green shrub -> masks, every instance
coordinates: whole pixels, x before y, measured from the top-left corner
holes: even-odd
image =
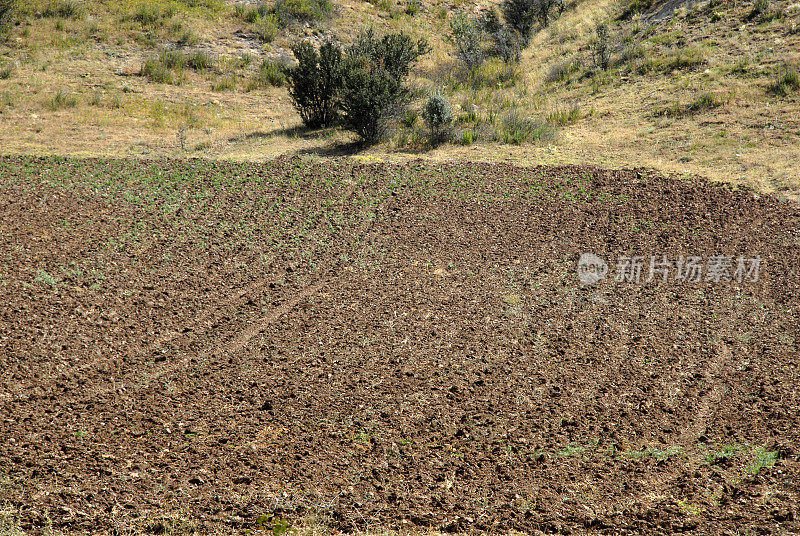
[[[297,66],[287,69],[286,74],[291,99],[304,124],[309,127],[330,126],[338,116],[338,105],[337,98],[342,86],[342,67],[343,57],[341,49],[337,44],[330,42],[324,43],[318,52],[309,41],[303,41],[291,47],[298,62]]]
[[[123,18],[123,20],[131,20],[139,23],[144,29],[163,24],[163,21],[175,15],[177,12],[174,6],[170,4],[165,7],[156,3],[142,2],[136,6],[134,10]]]
[[[200,40],[199,36],[196,34],[181,21],[177,21],[169,25],[167,30],[169,37],[173,40],[180,46],[188,46],[197,44]]]
[[[545,83],[560,83],[568,81],[573,74],[579,72],[581,69],[581,64],[579,59],[570,59],[555,63],[550,68],[544,78]]]
[[[403,83],[412,66],[420,56],[425,54],[431,49],[424,39],[415,41],[404,33],[389,34],[379,37],[370,29],[363,31],[347,51],[343,64],[341,107],[345,115],[345,125],[359,136],[364,143],[372,143],[380,140],[387,134],[391,119],[400,113],[412,94]]]
[[[576,105],[566,109],[559,109],[548,114],[547,122],[552,125],[565,125],[579,120],[583,115],[579,107]]]
[[[176,83],[176,77],[174,76],[172,71],[157,59],[153,58],[146,60],[142,67],[140,74],[147,77],[153,82],[160,83],[172,84]]]
[[[423,109],[422,115],[429,130],[430,139],[433,144],[445,141],[450,137],[453,120],[452,108],[448,99],[444,96],[440,94],[433,94],[427,101]]]
[[[167,69],[182,69],[187,66],[188,59],[184,53],[178,50],[165,50],[160,53],[159,60]]]
[[[467,71],[474,69],[480,66],[487,58],[500,58],[507,62],[517,62],[520,56],[523,40],[518,31],[511,26],[503,24],[495,10],[484,11],[479,17],[471,17],[462,11],[457,13],[450,19],[450,33],[447,38],[454,48],[456,57]]]
[[[593,41],[591,42],[592,56],[596,67],[602,70],[608,70],[610,63],[611,44],[610,41],[608,26],[604,24],[599,24],[596,29],[596,35]]]
[[[618,18],[620,20],[628,20],[639,14],[645,13],[653,4],[655,0],[630,0],[628,4],[627,4]]]
[[[179,50],[163,50],[157,58],[151,58],[146,60],[140,72],[141,76],[147,76],[151,80],[158,83],[177,84],[183,80],[183,70],[187,67],[198,70],[211,67],[211,60],[205,53],[197,52],[191,55],[187,55]]]
[[[477,19],[471,18],[463,12],[458,12],[450,19],[450,26],[451,32],[448,36],[448,40],[455,47],[455,57],[468,69],[474,69],[483,63],[486,57],[485,51],[483,45],[483,32],[478,23]]]
[[[475,132],[470,129],[464,129],[461,134],[462,135],[458,138],[458,142],[462,145],[471,145],[475,140]]]
[[[271,13],[266,15],[258,17],[253,24],[253,30],[260,41],[267,43],[272,42],[278,35],[280,25],[278,18],[275,14]]]
[[[513,86],[516,82],[518,73],[516,64],[506,62],[498,58],[492,58],[470,71],[467,76],[467,80],[471,86],[475,89],[486,87],[504,88]]]
[[[770,0],[755,0],[755,1],[751,10],[748,14],[747,20],[752,20],[766,16],[770,10]]]
[[[244,21],[250,23],[254,23],[257,19],[265,16],[271,13],[271,10],[266,3],[262,1],[255,6],[249,5],[236,4],[234,9],[237,16]]]
[[[501,9],[507,24],[516,30],[520,36],[524,46],[529,43],[537,22],[541,28],[547,27],[552,19],[558,16],[563,12],[565,5],[563,0],[502,0]]]

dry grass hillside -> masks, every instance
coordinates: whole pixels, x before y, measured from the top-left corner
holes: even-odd
[[[330,11],[287,26],[277,16],[253,17],[256,6],[209,0],[107,1],[47,0],[27,4],[0,46],[0,153],[189,157],[259,160],[290,152],[323,156],[349,154],[375,159],[502,160],[523,164],[550,163],[588,163],[608,167],[646,166],[669,172],[696,174],[797,198],[800,186],[796,163],[800,157],[800,95],[796,76],[800,46],[800,4],[781,1],[738,2],[720,1],[655,3],[628,17],[629,0],[575,0],[552,25],[536,34],[516,67],[493,60],[468,77],[460,72],[446,38],[451,17],[458,10],[476,12],[488,6],[460,1],[416,2],[334,0]],[[431,149],[425,144],[422,121],[411,113],[389,141],[367,150],[357,150],[349,134],[338,129],[311,131],[303,129],[280,79],[279,65],[292,59],[288,45],[301,36],[320,42],[328,35],[347,42],[365,24],[381,30],[403,30],[428,39],[434,49],[417,65],[412,82],[418,90],[417,110],[428,91],[441,90],[452,100],[457,116],[454,141]],[[605,70],[593,66],[591,46],[598,22],[609,24],[610,66]],[[289,0],[290,9],[304,9],[318,4]]]

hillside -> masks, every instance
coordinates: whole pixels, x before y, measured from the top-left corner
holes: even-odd
[[[607,167],[649,166],[667,172],[700,175],[795,198],[800,191],[796,163],[800,157],[800,94],[792,77],[800,58],[800,5],[783,1],[748,3],[725,1],[643,4],[631,15],[630,4],[607,0],[587,0],[568,3],[563,15],[535,35],[516,68],[490,62],[477,75],[466,78],[456,66],[448,39],[449,21],[459,9],[472,13],[487,5],[459,2],[337,2],[303,22],[282,25],[278,19],[252,19],[253,6],[226,4],[218,0],[135,2],[56,0],[28,3],[0,47],[0,153],[14,153],[205,158],[261,160],[285,153],[320,155],[354,154],[385,160],[417,158],[507,161],[523,164],[550,163],[589,163]],[[434,49],[417,66],[412,78],[421,98],[434,88],[446,93],[457,111],[456,141],[430,150],[421,140],[421,121],[401,129],[382,145],[358,151],[349,134],[335,128],[321,132],[304,130],[283,86],[279,87],[278,65],[292,59],[288,46],[300,36],[320,42],[331,35],[347,42],[365,24],[382,30],[403,29],[428,39]],[[590,45],[600,22],[609,24],[610,67],[605,70],[594,68]],[[157,59],[164,49],[177,49],[193,59],[186,68],[170,69]],[[546,130],[508,134],[508,121],[534,121]]]

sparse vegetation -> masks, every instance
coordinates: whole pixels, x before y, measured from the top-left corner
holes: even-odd
[[[771,92],[779,96],[785,96],[800,89],[800,76],[797,69],[788,65],[782,65],[777,71],[777,78],[770,88]]]
[[[77,0],[53,0],[47,4],[42,12],[42,16],[46,17],[68,19],[78,19],[84,17],[84,7],[82,3]]]
[[[330,0],[277,0],[274,7],[274,13],[284,26],[297,22],[308,22],[324,20],[332,15],[334,11],[333,5]]]
[[[260,88],[264,88],[273,86],[278,87],[285,85],[287,83],[286,70],[286,66],[282,63],[275,60],[268,60],[263,60],[255,74],[247,86],[248,91]]]
[[[519,144],[529,142],[537,142],[553,138],[554,133],[553,128],[546,124],[524,116],[518,111],[512,109],[503,115],[496,126],[497,130],[494,138],[501,143],[514,144]]]
[[[720,99],[712,93],[706,92],[699,95],[697,99],[688,106],[688,112],[698,112],[715,108],[721,105]]]
[[[56,111],[77,106],[77,98],[74,96],[60,89],[51,99],[47,101],[47,107],[52,111]]]
[[[757,447],[754,452],[755,459],[753,463],[747,467],[748,473],[754,476],[759,474],[764,469],[773,467],[778,459],[778,451],[771,451],[763,447]]]

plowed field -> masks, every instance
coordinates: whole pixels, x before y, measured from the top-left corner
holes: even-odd
[[[800,531],[800,378],[800,208],[795,204],[694,180],[667,179],[643,170],[605,171],[589,168],[519,168],[503,165],[365,164],[292,158],[261,164],[3,157],[0,164],[0,506],[6,521],[29,531],[144,533],[272,531],[413,531],[635,534],[783,534]],[[733,259],[727,277],[691,280],[647,275],[652,259],[720,256]],[[587,286],[578,279],[577,260],[588,251],[610,262],[607,278]],[[621,256],[644,258],[640,281],[616,280]],[[744,279],[734,272],[739,258],[760,258],[760,272]]]

